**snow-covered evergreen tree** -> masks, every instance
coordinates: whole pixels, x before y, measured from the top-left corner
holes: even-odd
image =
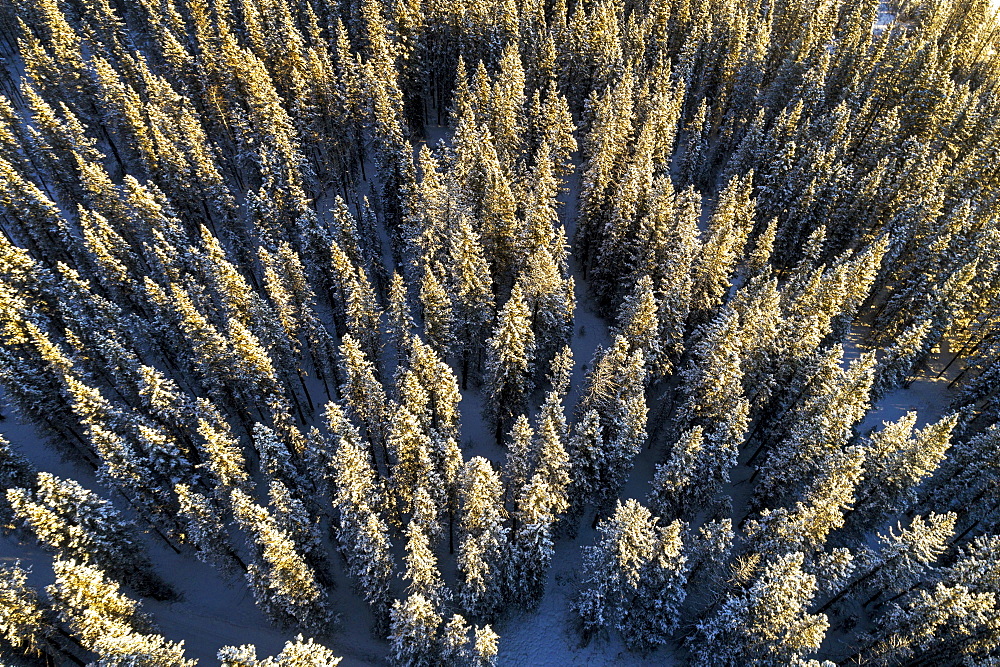
[[[253,556],[247,568],[247,579],[256,601],[276,622],[285,624],[293,621],[303,627],[323,630],[330,621],[326,592],[318,583],[315,572],[304,559],[289,533],[281,528],[268,510],[257,504],[239,489],[234,489],[232,493],[233,513],[242,528],[252,538],[249,545]]]
[[[464,465],[460,475],[458,515],[459,519],[458,564],[460,579],[458,598],[465,611],[478,617],[489,618],[503,603],[503,567],[508,541],[508,530],[504,523],[503,486],[499,476],[486,459],[477,456]]]
[[[146,664],[167,667],[194,667],[197,661],[185,659],[183,642],[172,642],[157,634],[149,616],[143,612],[137,602],[120,593],[118,582],[107,577],[101,569],[71,560],[56,560],[53,564],[55,583],[46,588],[50,598],[57,603],[60,618],[67,623],[80,644],[98,655],[102,664],[117,667],[139,664]]]
[[[395,665],[410,667],[428,667],[438,663],[439,648],[438,643],[438,633],[443,617],[436,611],[434,603],[417,593],[412,593],[402,600],[396,600],[391,611],[391,619],[389,639],[390,645],[390,662]]]
[[[624,504],[619,503],[613,516],[597,526],[601,536],[596,546],[585,548],[584,579],[586,586],[575,604],[586,633],[613,628],[621,632],[631,647],[646,649],[665,642],[677,627],[681,605],[686,595],[684,588],[686,570],[680,538],[681,524],[677,522],[660,530],[648,509],[631,499]]]
[[[337,667],[343,659],[335,656],[331,650],[317,643],[311,638],[306,641],[300,633],[294,640],[288,641],[278,655],[261,659],[257,658],[256,649],[253,645],[231,646],[224,647],[219,650],[217,657],[223,667]]]
[[[792,664],[819,649],[829,624],[825,615],[808,613],[816,588],[816,577],[803,571],[804,553],[791,552],[765,562],[744,589],[732,592],[709,616],[697,624],[691,642],[694,663],[700,665]]]
[[[85,489],[73,480],[64,480],[45,472],[39,472],[34,490],[30,491],[19,488],[7,489],[7,498],[16,516],[28,526],[42,544],[51,549],[62,559],[75,559],[85,564],[97,563],[107,572],[121,579],[141,593],[167,599],[173,594],[168,584],[157,575],[132,522],[125,520],[110,502]]]
[[[27,654],[46,655],[53,656],[58,655],[58,651],[52,643],[51,637],[56,633],[56,629],[48,612],[39,599],[37,592],[27,584],[27,573],[16,561],[13,565],[0,567],[0,637],[10,646]]]
[[[536,341],[530,325],[530,314],[521,289],[515,286],[509,299],[500,311],[493,335],[487,342],[486,375],[486,388],[489,398],[487,415],[493,421],[498,442],[506,421],[520,412],[531,386]]]

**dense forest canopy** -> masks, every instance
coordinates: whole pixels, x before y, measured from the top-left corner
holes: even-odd
[[[578,642],[616,643],[670,665],[996,665],[1000,659],[1000,454],[1000,24],[988,0],[452,0],[0,0],[0,383],[6,419],[31,425],[0,445],[0,582],[0,656],[19,665],[193,666],[182,639],[160,629],[141,601],[184,603],[158,552],[203,562],[245,587],[271,624],[291,638],[278,656],[261,658],[253,644],[215,647],[224,667],[336,666],[344,615],[364,614],[376,653],[394,665],[504,665],[504,627],[539,610],[569,544],[582,563],[566,613]],[[55,448],[80,472],[71,479],[37,467],[38,441]],[[15,557],[39,546],[51,558],[30,573]],[[888,395],[912,410],[884,422],[880,408]],[[914,386],[944,409],[922,412]]]

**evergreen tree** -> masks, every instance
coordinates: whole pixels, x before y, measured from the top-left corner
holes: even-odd
[[[197,558],[225,572],[231,572],[236,565],[245,566],[234,550],[224,523],[219,511],[207,497],[192,490],[188,485],[178,483],[175,487],[181,513],[187,524],[186,536],[197,549]]]
[[[530,607],[537,605],[543,592],[545,579],[553,556],[553,533],[559,514],[569,509],[568,493],[571,480],[571,463],[559,437],[550,437],[541,438],[533,473],[522,488],[517,489],[515,520],[507,576],[508,588],[521,603]]]
[[[13,487],[7,490],[7,498],[16,516],[28,526],[42,544],[51,549],[61,558],[79,560],[82,564],[99,563],[108,572],[120,578],[142,594],[168,600],[173,594],[172,588],[155,573],[133,524],[122,517],[110,502],[85,489],[74,481],[61,479],[49,473],[39,472],[33,491]]]
[[[882,597],[883,592],[893,593],[909,589],[942,553],[954,530],[957,515],[950,513],[914,517],[907,529],[897,522],[898,534],[891,529],[887,533],[878,535],[879,550],[869,550],[857,571],[861,574],[844,587],[819,610],[824,611],[845,597],[852,596],[867,605]]]
[[[1000,440],[1000,426],[994,425],[982,432],[964,441],[960,441],[951,448],[949,455],[928,494],[933,507],[958,512],[962,522],[963,532],[970,531],[980,524],[990,525],[996,522],[1000,505],[1000,500],[997,496],[996,487],[992,482],[998,465],[997,444]]]
[[[752,173],[743,178],[734,178],[720,194],[719,199],[708,223],[709,235],[702,249],[693,273],[692,310],[698,314],[710,314],[723,302],[736,261],[741,257],[747,238],[752,230],[754,215],[754,202],[750,194],[753,177]]]
[[[576,476],[575,483],[580,489],[593,488],[595,493],[590,499],[602,511],[618,493],[637,453],[641,449],[646,437],[645,365],[641,349],[629,353],[629,342],[620,334],[608,350],[598,352],[583,395],[577,408],[584,416],[577,429],[572,442],[574,457],[582,459],[581,474]],[[592,417],[586,417],[591,411],[599,415],[600,429],[596,430]],[[585,477],[583,473],[589,473],[595,477]]]
[[[384,387],[378,378],[374,364],[364,353],[352,336],[349,334],[344,336],[340,348],[340,355],[343,360],[344,378],[340,391],[352,416],[364,427],[368,438],[373,444],[385,446],[390,406]]]
[[[409,594],[404,600],[396,600],[391,611],[391,621],[389,638],[390,646],[390,661],[394,664],[410,667],[421,667],[436,664],[438,652],[437,637],[438,630],[443,618],[435,609],[434,604],[418,593]]]
[[[328,624],[330,615],[327,605],[325,592],[318,584],[314,570],[307,564],[289,533],[282,529],[269,511],[253,502],[251,498],[237,488],[232,493],[233,513],[243,530],[251,536],[250,548],[253,555],[247,569],[247,579],[256,601],[276,622],[284,624],[293,621],[304,627],[322,629]]]
[[[139,664],[146,664],[167,667],[194,667],[197,661],[184,659],[183,642],[171,642],[156,633],[149,616],[142,612],[137,602],[119,593],[119,585],[115,580],[107,578],[103,571],[93,566],[78,563],[72,559],[67,561],[57,560],[53,564],[55,583],[47,588],[48,595],[57,603],[61,620],[66,622],[81,645],[100,656],[102,664],[117,667]]]
[[[59,650],[53,643],[53,635],[57,632],[48,611],[39,600],[37,592],[27,585],[27,572],[21,568],[19,563],[15,562],[12,566],[0,566],[0,636],[7,644],[15,649],[27,654],[58,656]]]
[[[276,656],[263,659],[258,659],[256,655],[256,649],[253,645],[227,646],[219,650],[217,657],[223,667],[337,667],[343,658],[335,657],[331,650],[317,643],[311,638],[306,641],[301,634],[293,640],[287,642],[280,653]]]
[[[487,338],[489,327],[494,318],[495,308],[490,268],[479,238],[467,217],[460,215],[449,237],[450,247],[448,260],[451,274],[451,293],[453,297],[456,343],[461,356],[462,385],[465,389],[470,372],[478,372],[482,359],[482,346],[478,343]]]
[[[28,460],[13,449],[11,445],[6,439],[0,436],[0,488],[7,489],[19,488],[26,489],[33,489],[38,474]],[[15,515],[5,496],[0,499],[0,527],[5,532],[13,528]]]
[[[493,423],[497,442],[508,420],[520,412],[532,385],[531,381],[536,343],[530,324],[530,314],[521,290],[515,286],[508,301],[501,310],[492,336],[486,343],[486,388],[489,399],[487,415]]]
[[[732,592],[707,618],[697,624],[692,640],[693,660],[697,665],[793,664],[819,648],[829,624],[823,614],[810,614],[808,610],[816,589],[816,577],[803,571],[804,553],[792,552],[767,561],[744,590]]]
[[[627,340],[630,348],[641,351],[647,366],[647,375],[651,372],[654,362],[663,356],[659,334],[658,304],[653,290],[653,280],[648,276],[643,276],[637,283],[632,294],[622,303],[618,317],[619,334]]]
[[[504,524],[505,513],[502,502],[503,493],[501,480],[488,461],[481,457],[474,457],[463,466],[460,476],[459,506],[458,510],[460,535],[457,558],[460,576],[458,598],[466,612],[479,617],[488,618],[502,607],[503,575],[502,563],[506,555],[508,529]]]
[[[679,522],[659,530],[649,511],[634,500],[628,500],[624,505],[619,502],[615,515],[598,525],[601,538],[597,545],[585,549],[584,573],[587,587],[575,604],[587,633],[606,628],[614,628],[623,633],[631,647],[647,649],[666,641],[677,627],[680,607],[686,595],[683,584],[686,577],[685,558],[681,555],[680,528]]]
[[[437,566],[437,560],[431,549],[430,539],[424,527],[416,521],[411,521],[406,528],[406,544],[405,569],[404,576],[409,582],[407,589],[411,595],[419,595],[433,603],[439,604],[451,597],[450,592],[445,586]]]
[[[422,305],[425,335],[432,347],[439,356],[445,359],[450,357],[455,344],[455,325],[452,299],[442,285],[438,276],[444,269],[427,264],[424,269],[420,290],[420,301]]]
[[[950,415],[918,431],[913,430],[917,413],[911,412],[893,424],[885,424],[885,428],[870,439],[866,448],[866,470],[864,478],[857,491],[858,502],[854,505],[854,513],[858,518],[854,525],[873,527],[881,518],[909,508],[917,499],[917,489],[921,482],[932,474],[943,460],[950,445],[951,434],[958,421],[958,415]]]
[[[787,438],[769,456],[760,469],[761,478],[755,491],[757,499],[764,500],[793,492],[817,465],[846,442],[852,434],[852,427],[863,418],[869,407],[868,399],[874,371],[874,357],[868,353],[854,361],[847,370],[842,372],[826,395],[818,395],[808,400],[797,409],[787,430]]]
[[[841,527],[844,523],[846,511],[854,501],[857,485],[862,474],[865,451],[858,447],[849,447],[843,451],[834,453],[823,464],[815,478],[792,508],[781,507],[775,510],[764,509],[760,518],[746,521],[749,548],[766,554],[786,552],[792,550],[808,553],[823,545],[831,531]]]
[[[390,553],[389,530],[380,510],[384,505],[384,497],[377,483],[372,459],[363,446],[358,432],[339,415],[337,405],[330,403],[326,409],[336,445],[330,464],[332,471],[333,503],[339,514],[337,536],[341,551],[348,562],[348,573],[356,579],[358,587],[373,610],[379,631],[387,628],[390,598],[389,585],[393,568]]]

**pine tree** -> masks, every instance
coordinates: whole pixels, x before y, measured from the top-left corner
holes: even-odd
[[[506,482],[504,494],[504,500],[516,500],[527,484],[537,462],[532,446],[534,438],[534,432],[527,417],[522,414],[516,418],[510,432],[510,441],[507,448],[506,459],[502,469]]]
[[[631,647],[647,649],[666,640],[676,628],[681,604],[684,599],[685,559],[681,555],[680,522],[659,530],[648,509],[631,499],[624,504],[619,503],[613,516],[599,524],[600,539],[596,546],[585,548],[584,575],[588,585],[575,605],[587,633],[606,628],[615,628],[623,634]]]
[[[405,571],[403,576],[408,580],[407,591],[412,595],[416,594],[438,605],[451,597],[450,591],[446,588],[438,569],[437,560],[431,549],[430,539],[424,527],[416,521],[411,521],[406,528],[406,540]]]
[[[820,611],[824,611],[843,598],[851,595],[866,605],[870,604],[885,595],[905,591],[912,587],[945,550],[947,542],[953,535],[956,519],[956,514],[931,514],[925,517],[916,515],[905,530],[899,522],[896,526],[898,533],[891,529],[885,534],[878,534],[879,550],[869,550],[862,560],[858,576],[821,607]]]
[[[932,322],[928,317],[915,323],[902,333],[892,346],[887,349],[878,361],[875,380],[873,384],[872,395],[873,401],[877,400],[888,391],[902,383],[909,375],[923,347],[924,340],[929,332]]]
[[[466,216],[460,215],[450,235],[449,265],[452,278],[451,292],[454,296],[453,300],[457,349],[460,351],[462,367],[462,388],[466,388],[470,373],[478,374],[481,364],[482,347],[478,342],[487,338],[490,325],[495,315],[495,307],[490,268],[481,245],[480,239]]]
[[[336,447],[330,463],[332,471],[333,503],[340,516],[336,532],[341,551],[348,562],[348,571],[357,581],[357,586],[373,609],[377,628],[383,630],[387,627],[390,597],[389,588],[393,567],[390,555],[389,531],[380,509],[384,507],[384,496],[378,486],[372,460],[366,451],[356,430],[341,418],[337,418],[338,411],[334,403],[326,408]]]
[[[434,439],[457,438],[460,430],[460,415],[459,404],[462,399],[457,380],[453,371],[431,347],[423,343],[418,337],[414,336],[410,344],[411,354],[409,366],[399,374],[399,383],[404,384],[410,375],[414,384],[420,387],[419,393],[427,396],[424,425],[427,430]],[[404,404],[413,407],[407,402],[405,393],[401,387],[400,392]],[[438,464],[440,469],[443,462],[439,459]]]
[[[752,173],[743,178],[734,178],[720,194],[719,199],[708,223],[709,235],[702,249],[693,273],[692,309],[702,317],[713,312],[723,302],[736,261],[742,254],[747,238],[752,230],[754,215],[754,202],[751,195]]]
[[[37,592],[27,585],[27,573],[17,561],[13,565],[0,567],[0,638],[15,649],[27,654],[58,656],[58,649],[54,646],[52,638],[56,631],[48,612],[39,600]]]
[[[120,578],[141,593],[168,600],[175,593],[155,572],[132,523],[124,519],[110,502],[85,489],[74,481],[61,479],[49,473],[39,472],[34,490],[12,488],[7,490],[7,498],[16,516],[28,526],[42,544],[56,552],[62,559],[77,559],[82,563],[99,563],[110,574]]]
[[[33,489],[38,474],[28,460],[13,449],[11,445],[4,437],[0,435],[0,488],[7,489],[19,488],[26,489]],[[0,528],[5,532],[13,528],[15,515],[5,496],[0,499]]]
[[[486,376],[486,388],[488,393],[487,416],[493,422],[497,443],[508,420],[520,412],[532,385],[531,381],[536,341],[530,325],[530,315],[521,290],[515,285],[510,297],[500,312],[492,337],[487,341]]]
[[[420,301],[422,305],[425,335],[433,349],[441,358],[446,359],[450,357],[456,343],[455,336],[455,327],[452,297],[448,293],[442,285],[438,275],[444,272],[438,263],[437,267],[428,263],[424,269],[420,290]]]
[[[142,612],[137,602],[119,593],[119,584],[98,568],[71,560],[56,560],[53,565],[56,582],[47,588],[48,596],[57,603],[61,620],[66,621],[81,645],[99,655],[102,663],[114,667],[125,667],[136,664],[146,664],[167,667],[194,667],[197,661],[184,659],[183,642],[174,643],[157,634],[149,616]]]
[[[181,513],[187,524],[186,538],[197,548],[197,558],[225,572],[230,572],[237,566],[245,566],[234,550],[219,510],[209,499],[193,490],[187,484],[177,484],[175,488]]]
[[[801,551],[808,553],[821,547],[825,542],[830,532],[844,525],[846,510],[854,503],[857,485],[862,475],[865,451],[858,447],[850,447],[844,450],[836,452],[823,462],[812,482],[793,507],[780,507],[774,510],[764,509],[759,519],[748,520],[745,527],[750,548],[765,554],[784,553],[791,551]]]
[[[238,488],[246,492],[249,487],[250,479],[242,449],[232,433],[228,424],[216,408],[208,399],[198,398],[196,407],[198,442],[199,450],[216,486],[215,491],[217,500],[228,502],[229,491]]]
[[[374,362],[367,358],[361,348],[349,333],[343,337],[340,349],[340,356],[343,360],[344,380],[340,390],[349,411],[356,420],[364,426],[367,437],[374,445],[385,446],[390,406],[384,387],[378,379]]]
[[[698,665],[791,664],[818,650],[829,625],[824,615],[807,613],[816,588],[816,577],[803,571],[804,555],[800,552],[792,552],[767,561],[744,590],[732,592],[707,618],[697,624],[691,643],[694,663]]]
[[[1000,440],[1000,426],[993,425],[982,432],[954,445],[928,493],[929,499],[933,507],[958,512],[962,522],[963,532],[970,531],[980,524],[995,522],[1000,505],[996,487],[991,481],[999,463],[997,444]]]
[[[518,242],[520,225],[516,215],[516,205],[510,177],[501,164],[491,131],[484,125],[478,123],[471,109],[461,115],[453,139],[455,154],[451,172],[459,204],[465,214],[469,216],[482,241],[486,256],[490,258],[494,282],[505,289],[513,282],[518,258],[522,255]]]
[[[958,421],[958,414],[950,415],[918,431],[913,431],[917,413],[911,412],[893,424],[886,423],[884,429],[869,439],[866,449],[866,470],[864,481],[859,485],[854,512],[858,519],[854,522],[856,526],[874,527],[881,518],[903,511],[913,505],[917,499],[917,489],[923,480],[931,476],[945,457],[950,444],[951,434]]]
[[[880,620],[883,625],[875,634],[878,639],[870,645],[866,656],[884,665],[906,660],[912,664],[932,664],[939,660],[951,660],[957,655],[966,654],[966,664],[976,664],[974,656],[979,654],[988,659],[998,642],[998,633],[996,627],[996,601],[994,593],[976,593],[961,585],[937,584],[928,590],[919,590],[907,596],[901,604],[896,605]]]
[[[257,658],[256,649],[253,645],[227,646],[219,650],[217,657],[223,667],[337,667],[343,659],[335,656],[331,650],[317,643],[311,638],[305,641],[300,633],[294,640],[287,641],[282,650],[277,656],[261,659]]]
[[[442,621],[441,615],[436,611],[433,603],[418,593],[409,594],[404,600],[396,600],[391,611],[391,621],[389,638],[390,646],[390,654],[389,658],[391,663],[407,667],[428,667],[437,663],[437,633]]]
[[[268,489],[269,507],[277,523],[283,527],[295,543],[298,550],[305,556],[312,558],[314,562],[322,562],[321,540],[316,517],[310,515],[303,500],[293,493],[287,486],[277,479],[272,479]],[[304,489],[298,492],[303,493]]]
[[[736,463],[731,456],[723,457],[707,448],[713,443],[705,441],[701,426],[696,426],[682,434],[673,447],[665,464],[658,464],[651,484],[653,488],[649,497],[650,507],[661,517],[688,517],[695,509],[704,507],[727,475],[727,469]]]
[[[932,575],[933,585],[910,592],[892,606],[880,620],[885,625],[872,633],[875,641],[869,650],[875,659],[886,662],[908,658],[928,664],[961,655],[964,662],[970,664],[989,659],[995,652],[1000,641],[996,620],[997,568],[995,547],[997,536],[981,536],[959,550],[954,563]]]
[[[755,497],[761,501],[794,492],[815,468],[818,463],[827,459],[829,453],[835,451],[852,436],[852,427],[864,417],[869,407],[869,394],[874,372],[874,356],[868,353],[855,360],[846,371],[842,371],[826,393],[813,396],[797,409],[787,430],[787,437],[769,456],[759,470],[761,478],[755,491]]]
[[[459,520],[458,566],[460,575],[458,599],[467,613],[483,618],[489,618],[502,606],[503,580],[504,574],[502,564],[506,554],[508,529],[504,524],[503,491],[501,480],[488,461],[481,457],[475,457],[466,463],[461,470],[458,514]]]
[[[738,314],[733,310],[725,306],[716,317],[695,334],[696,341],[691,347],[690,361],[681,372],[685,398],[677,410],[678,430],[685,430],[695,425],[702,425],[707,428],[725,423],[731,445],[734,449],[743,441],[749,420],[749,409],[743,396],[740,357],[744,342],[740,336]]]
[[[569,508],[568,494],[571,481],[571,461],[550,420],[548,437],[540,437],[531,476],[520,489],[515,488],[516,498],[515,524],[507,573],[508,589],[521,603],[530,607],[536,606],[543,592],[545,579],[553,556],[553,532],[559,515]]]
[[[594,495],[587,499],[597,505],[599,511],[603,511],[617,495],[631,467],[633,460],[646,439],[645,363],[641,349],[629,353],[629,342],[620,334],[608,350],[596,352],[592,371],[588,377],[585,391],[577,408],[585,417],[579,424],[572,442],[575,458],[580,458],[583,464],[574,482],[579,489],[574,495],[582,498],[582,488],[594,489]],[[596,429],[591,418],[586,417],[592,411],[599,415],[600,429]],[[595,476],[584,476],[584,472]]]
[[[260,467],[262,472],[267,480],[278,480],[296,489],[302,489],[305,485],[305,479],[299,471],[292,453],[274,430],[258,422],[253,428],[252,433],[254,446],[260,457]]]
[[[329,623],[330,614],[327,604],[325,591],[318,584],[314,570],[307,564],[288,532],[281,529],[269,511],[253,502],[251,498],[237,488],[232,491],[233,513],[241,527],[251,537],[250,546],[253,556],[247,568],[247,579],[256,601],[276,622],[283,624],[293,621],[304,627],[322,629]]]
[[[659,323],[658,313],[659,305],[654,294],[652,278],[644,275],[636,284],[634,290],[621,305],[618,316],[618,334],[626,339],[631,350],[641,350],[647,366],[647,375],[649,375],[656,360],[664,356],[659,337]]]
[[[388,449],[395,462],[390,468],[390,482],[396,505],[397,519],[400,523],[405,523],[403,517],[407,515],[412,516],[416,509],[415,505],[416,491],[421,488],[435,495],[435,500],[439,502],[438,508],[443,510],[443,488],[432,458],[433,443],[421,426],[417,417],[406,406],[399,406],[392,418],[388,440]]]
[[[657,529],[657,542],[651,559],[641,579],[634,609],[629,612],[629,622],[624,631],[624,636],[630,647],[646,650],[666,643],[678,629],[683,605],[687,595],[687,583],[691,565],[681,538],[685,525],[679,521],[675,521]]]
[[[391,282],[389,292],[389,305],[387,311],[387,332],[395,350],[395,359],[397,368],[404,366],[409,354],[409,345],[415,330],[415,325],[411,314],[410,303],[403,277],[398,273],[394,273]]]

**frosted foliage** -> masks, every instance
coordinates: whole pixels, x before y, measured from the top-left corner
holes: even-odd
[[[184,659],[183,642],[171,642],[155,633],[148,617],[140,610],[137,602],[119,593],[119,583],[107,579],[99,569],[71,561],[55,561],[55,583],[47,588],[50,597],[59,604],[61,619],[66,621],[84,646],[101,657],[97,664],[112,667],[124,667],[139,664],[161,667],[193,667],[197,661]]]
[[[496,403],[512,402],[516,405],[522,401],[526,392],[530,389],[529,374],[533,367],[535,348],[535,340],[530,325],[530,313],[520,289],[516,286],[508,301],[501,310],[492,336],[488,341],[486,368],[487,374],[487,383],[492,401]]]
[[[231,571],[234,566],[233,552],[225,526],[218,511],[205,496],[194,491],[187,485],[179,484],[175,486],[182,516],[187,523],[187,537],[198,550],[197,555],[199,559],[225,571]]]
[[[809,614],[808,610],[816,590],[816,578],[802,571],[804,553],[792,552],[767,562],[746,590],[730,595],[711,616],[698,623],[692,641],[694,663],[698,665],[769,665],[788,664],[818,649],[829,625],[825,616]]]
[[[324,591],[317,583],[314,571],[304,559],[288,532],[280,529],[271,514],[240,491],[235,489],[232,494],[233,512],[241,526],[252,538],[251,548],[256,558],[248,565],[247,578],[257,602],[277,621],[283,623],[293,619],[304,627],[319,629],[324,628],[330,620]]]
[[[27,572],[16,563],[12,566],[0,566],[0,636],[17,649],[32,650],[41,646],[45,635],[50,629],[48,624],[44,619],[44,611],[38,600],[37,593],[27,585]]]
[[[433,602],[438,602],[450,596],[439,573],[437,559],[430,547],[428,536],[418,523],[414,521],[409,524],[406,530],[406,551],[404,576],[409,582],[407,589],[413,594],[418,594],[422,597]]]
[[[217,657],[223,667],[335,667],[340,664],[342,658],[334,656],[331,650],[315,642],[312,638],[305,640],[302,635],[298,635],[295,639],[287,642],[281,652],[276,656],[260,659],[256,658],[256,649],[251,644],[238,647],[228,646],[219,650]]]
[[[719,666],[991,665],[1000,651],[1000,484],[1000,123],[999,0],[924,1],[434,0],[0,0],[0,562],[0,662],[170,667],[221,661],[224,667],[317,667],[349,662],[420,666],[676,663]]]
[[[507,547],[508,530],[504,523],[504,512],[502,502],[502,485],[499,477],[485,458],[475,457],[466,464],[462,471],[459,497],[461,522],[457,561],[459,569],[460,581],[458,595],[463,608],[470,613],[488,617],[501,605],[503,578],[502,563]]]
[[[428,667],[437,663],[438,648],[437,643],[438,629],[443,619],[435,609],[434,604],[418,593],[414,593],[401,600],[395,602],[391,611],[391,622],[389,638],[390,644],[390,663],[410,667]]]
[[[905,590],[944,552],[948,540],[952,537],[957,516],[952,513],[941,515],[932,513],[925,517],[917,515],[906,529],[897,524],[896,530],[890,529],[887,533],[878,535],[880,549],[871,559],[873,564],[869,587],[877,591],[882,588],[892,591]]]
[[[648,649],[667,641],[677,627],[681,604],[687,595],[684,589],[687,567],[680,536],[683,524],[677,522],[660,529],[648,510],[632,499],[619,505],[613,517],[599,524],[600,539],[595,546],[586,548],[584,564],[584,589],[575,606],[587,632],[614,628],[623,634],[628,644],[634,648]]]

